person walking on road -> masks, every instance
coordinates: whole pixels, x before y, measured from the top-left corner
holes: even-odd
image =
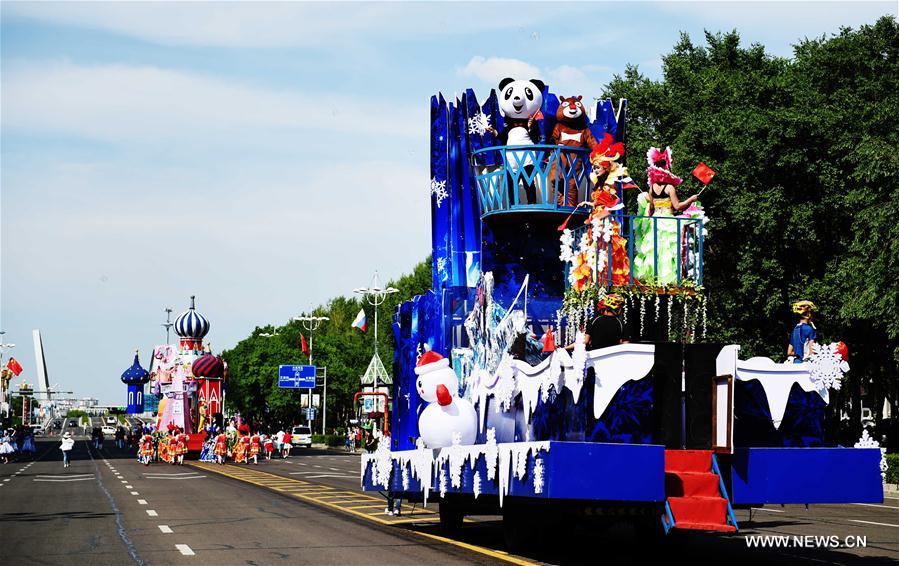
[[[60,446],[63,455],[63,459],[64,467],[68,468],[70,464],[69,459],[69,453],[72,449],[74,445],[74,440],[69,432],[65,432],[63,436]]]
[[[9,431],[5,432],[0,431],[0,458],[2,458],[4,464],[8,463],[10,458],[12,457],[16,450],[12,443],[13,435],[13,429],[9,429]]]
[[[288,458],[292,447],[291,443],[292,437],[290,431],[284,433],[282,444],[282,458],[284,459]]]

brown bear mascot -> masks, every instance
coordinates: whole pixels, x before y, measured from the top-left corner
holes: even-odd
[[[580,96],[567,98],[560,95],[560,104],[556,113],[557,122],[550,137],[550,144],[571,147],[586,148],[592,150],[598,143],[588,127],[586,112]],[[558,196],[558,204],[573,207],[578,205],[578,189],[576,178],[581,176],[583,165],[582,159],[575,162],[578,171],[570,171],[571,165],[571,154],[561,151],[558,163],[554,163],[549,177],[556,180]],[[566,188],[561,186],[565,181],[565,171],[569,171],[569,177]]]

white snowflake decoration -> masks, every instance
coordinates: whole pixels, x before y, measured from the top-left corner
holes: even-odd
[[[406,465],[402,465],[402,483],[404,492],[409,490],[410,481],[408,468]]]
[[[468,119],[468,133],[472,135],[484,135],[491,126],[490,121],[490,117],[482,112],[479,112]]]
[[[880,468],[882,478],[885,479],[886,472],[888,468],[886,457],[885,459],[886,448],[880,447],[880,442],[871,438],[867,429],[864,429],[862,436],[858,442],[853,446],[856,448],[879,448],[881,453]]]
[[[448,484],[448,480],[446,471],[443,469],[440,470],[439,491],[442,499],[445,495],[447,490]]]
[[[461,487],[461,481],[462,471],[467,454],[461,446],[461,433],[455,432],[452,435],[452,446],[448,448],[449,454],[448,463],[449,467],[450,481],[452,487],[457,488]]]
[[[432,178],[430,185],[430,193],[436,197],[436,204],[439,209],[443,201],[448,198],[448,194],[446,186],[446,180],[441,181],[437,182],[436,178]]]
[[[524,478],[527,472],[528,456],[527,450],[522,452],[518,452],[513,455],[517,455],[517,458],[515,462],[515,473],[516,477],[520,480]]]
[[[379,442],[374,454],[372,455],[363,462],[363,466],[370,462],[372,466],[372,480],[374,484],[388,488],[393,465],[390,448],[390,436],[384,436]]]
[[[809,357],[808,362],[810,366],[810,376],[813,382],[823,389],[828,389],[832,388],[838,391],[841,387],[841,378],[849,369],[849,364],[841,356],[837,351],[837,344],[831,344],[818,346]]]
[[[574,238],[572,230],[565,228],[560,239],[560,254],[559,259],[563,262],[570,262],[574,260],[576,256],[576,252],[573,248]]]
[[[542,458],[536,457],[534,464],[533,477],[534,493],[539,494],[543,493],[544,485],[544,467]]]
[[[481,476],[479,471],[475,471],[473,475],[473,479],[472,484],[474,498],[477,499],[481,492]]]
[[[497,371],[497,382],[493,390],[494,398],[499,402],[499,406],[505,411],[509,411],[513,407],[516,390],[516,386],[514,373],[509,356],[504,356]]]
[[[439,257],[437,260],[437,267],[438,273],[442,274],[445,273],[446,267],[446,258],[444,257]]]

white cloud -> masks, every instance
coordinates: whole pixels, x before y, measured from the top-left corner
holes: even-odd
[[[163,45],[193,45],[260,48],[314,46],[330,43],[336,48],[348,42],[371,39],[421,39],[535,26],[555,14],[556,7],[528,4],[525,10],[511,9],[509,3],[480,4],[446,3],[336,2],[109,2],[99,3],[59,2],[50,3],[32,2],[7,3],[3,4],[4,17],[13,16],[59,25],[101,30]],[[587,6],[574,5],[567,12],[588,10]]]
[[[463,77],[474,77],[488,84],[497,85],[502,78],[509,77],[527,79],[542,79],[542,74],[538,68],[521,60],[509,58],[473,56],[466,65],[457,72]]]
[[[62,62],[30,62],[26,65],[13,63],[4,72],[2,98],[4,113],[3,130],[56,133],[107,141],[137,140],[158,141],[209,138],[220,140],[231,138],[236,143],[251,143],[254,133],[265,131],[280,135],[301,132],[317,132],[389,135],[414,139],[423,135],[420,125],[426,118],[426,106],[422,103],[420,115],[410,111],[388,116],[378,101],[341,96],[273,90],[159,67],[115,65],[88,66]]]

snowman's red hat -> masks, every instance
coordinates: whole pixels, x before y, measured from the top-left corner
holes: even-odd
[[[416,365],[415,374],[420,376],[435,370],[449,367],[449,361],[437,352],[431,351],[426,351],[419,359]]]

